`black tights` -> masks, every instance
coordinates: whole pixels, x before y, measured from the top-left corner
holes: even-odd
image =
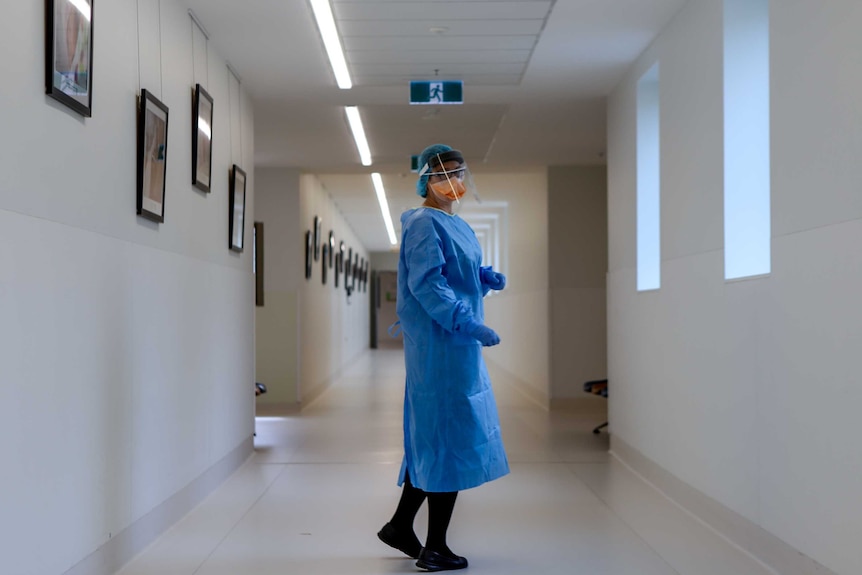
[[[390,523],[399,530],[413,530],[413,523],[416,515],[424,500],[428,498],[428,534],[425,547],[438,553],[451,554],[446,542],[446,535],[453,511],[458,492],[426,492],[413,486],[408,475],[404,480],[402,495],[395,513]]]

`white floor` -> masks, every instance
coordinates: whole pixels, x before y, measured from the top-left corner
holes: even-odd
[[[375,534],[393,513],[400,492],[395,483],[401,459],[401,408],[404,373],[401,351],[381,350],[366,353],[317,401],[292,417],[258,418],[255,455],[202,504],[123,569],[117,575],[307,575],[417,573],[414,561],[381,543]],[[470,559],[469,573],[503,575],[561,574],[608,575],[767,575],[772,573],[730,545],[648,486],[607,454],[609,436],[590,433],[600,419],[566,412],[545,412],[521,398],[515,391],[498,387],[496,392],[512,473],[507,477],[459,495],[449,534],[449,547]],[[423,509],[416,521],[416,533],[423,539],[426,516]]]

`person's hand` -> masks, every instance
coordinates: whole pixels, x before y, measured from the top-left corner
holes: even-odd
[[[455,321],[452,332],[459,333],[472,337],[477,340],[484,346],[493,346],[500,343],[500,338],[495,331],[481,323],[472,315],[469,309],[464,303],[460,301],[456,303]]]
[[[501,340],[498,334],[490,328],[477,322],[476,321],[467,334],[479,341],[484,346],[493,346],[499,344]]]
[[[481,268],[481,281],[491,289],[499,291],[505,288],[506,282],[506,277],[503,273],[495,272],[490,266]]]

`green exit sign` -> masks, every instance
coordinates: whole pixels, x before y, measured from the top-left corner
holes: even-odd
[[[410,105],[416,105],[463,104],[463,81],[440,81],[432,80],[430,81],[410,81]]]

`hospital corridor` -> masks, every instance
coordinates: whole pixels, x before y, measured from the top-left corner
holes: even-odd
[[[380,575],[459,570],[470,575],[862,575],[862,99],[862,0],[41,0],[4,3],[0,137],[0,575]]]
[[[401,418],[404,383],[403,350],[385,349],[364,352],[317,400],[299,413],[274,417],[258,416],[254,455],[184,519],[170,529],[116,575],[343,575],[374,575],[419,572],[414,561],[381,543],[375,534],[388,519],[400,493],[396,480],[403,452]],[[449,547],[471,560],[468,572],[474,575],[769,575],[769,571],[675,505],[607,453],[609,436],[592,434],[601,416],[540,409],[511,387],[495,385],[503,433],[512,471],[507,477],[461,493],[449,533]],[[417,534],[424,539],[425,506],[415,521]]]

